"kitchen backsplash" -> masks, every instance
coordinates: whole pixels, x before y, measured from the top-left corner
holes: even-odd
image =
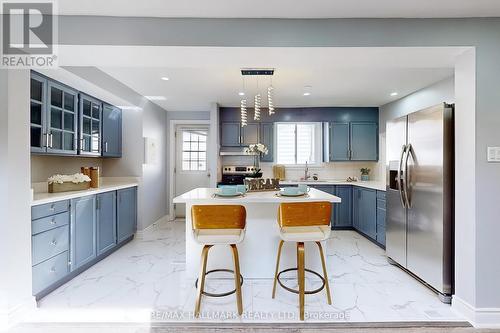
[[[102,171],[102,159],[96,158],[82,158],[72,157],[50,156],[43,156],[31,155],[31,183],[44,182],[51,176],[55,174],[73,174],[81,171],[80,170],[81,166],[89,166],[99,167]]]
[[[320,167],[310,166],[309,171],[310,175],[317,174],[320,179],[345,179],[348,177],[355,177],[360,178],[360,168],[367,168],[371,169],[370,176],[370,180],[378,180],[380,181],[384,179],[384,168],[381,162],[330,162],[328,163],[323,163]],[[222,165],[253,165],[253,157],[239,156],[222,156]],[[304,167],[288,167],[286,170],[286,176],[287,180],[295,180],[304,176]],[[268,178],[273,177],[272,166],[276,163],[266,163],[262,162],[260,166],[263,173],[263,177]]]

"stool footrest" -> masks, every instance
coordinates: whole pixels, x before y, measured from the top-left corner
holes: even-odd
[[[324,289],[325,285],[325,278],[318,273],[312,270],[308,269],[304,269],[305,271],[315,275],[321,279],[322,283],[322,284],[319,288],[312,290],[307,290],[303,293],[305,294],[315,294],[319,292]],[[284,285],[280,279],[281,274],[284,273],[292,271],[296,271],[299,269],[297,268],[291,268],[280,271],[277,276],[277,280],[280,286],[286,290],[293,293],[298,294],[299,294],[299,290],[293,289],[288,287]]]
[[[202,292],[203,295],[211,297],[223,297],[231,295],[235,293],[236,293],[236,289],[233,290],[228,292],[220,293],[211,293],[203,291]],[[205,276],[211,273],[220,272],[224,272],[235,273],[234,270],[226,269],[213,269],[215,270],[206,271]],[[240,273],[240,286],[243,285],[243,281],[244,281],[243,277]],[[195,287],[198,288],[198,279],[196,279],[195,283]]]

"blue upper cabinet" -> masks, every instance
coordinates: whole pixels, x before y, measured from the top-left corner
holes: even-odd
[[[101,130],[102,108],[102,102],[90,96],[80,93],[79,114],[79,125],[80,130],[79,137],[79,155],[100,156],[101,154],[101,146],[102,134]]]
[[[230,122],[226,123],[222,123],[221,126],[221,146],[226,147],[239,147],[241,144],[240,127],[240,123],[234,122]]]
[[[272,123],[262,123],[261,126],[260,137],[261,135],[260,143],[264,144],[268,149],[268,154],[266,155],[262,155],[261,157],[261,161],[266,162],[273,162],[274,158],[274,124]]]
[[[43,77],[33,73],[31,74],[30,93],[30,125],[31,151],[37,153],[42,153],[46,152],[47,147],[46,124],[46,98],[47,80]]]
[[[329,136],[328,140],[329,146],[329,161],[378,161],[378,124],[375,122],[355,122],[345,123],[333,122],[329,124]]]
[[[330,156],[330,161],[346,161],[350,159],[349,150],[349,141],[350,137],[349,130],[349,123],[342,123],[334,122],[330,124],[329,138]]]
[[[107,104],[103,104],[102,119],[102,146],[101,148],[103,157],[122,157],[122,110],[114,106]]]
[[[260,125],[257,123],[250,123],[243,127],[241,129],[241,143],[243,146],[247,146],[251,144],[254,144],[259,143],[259,129]]]
[[[351,160],[362,161],[378,161],[378,125],[375,123],[354,122],[350,124],[350,148],[351,152],[350,157]]]

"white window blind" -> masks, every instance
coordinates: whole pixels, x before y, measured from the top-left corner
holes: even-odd
[[[310,164],[320,164],[321,138],[321,124],[317,123],[278,123],[276,127],[277,159],[277,163],[288,165],[299,165],[307,163]]]

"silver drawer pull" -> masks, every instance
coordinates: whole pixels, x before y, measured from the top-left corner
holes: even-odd
[[[51,245],[55,245],[53,246],[57,245],[57,243],[54,239],[51,243]]]
[[[54,225],[58,223],[56,221],[55,218],[52,218],[50,222],[51,225]]]
[[[50,208],[51,211],[54,211],[55,210],[55,206],[53,203]]]
[[[56,271],[55,267],[53,267],[50,269],[50,273],[55,273]]]

